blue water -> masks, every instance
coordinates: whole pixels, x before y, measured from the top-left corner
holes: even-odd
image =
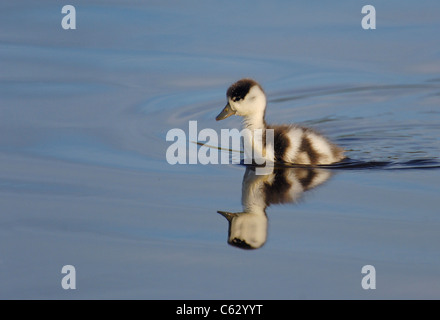
[[[315,4],[305,1],[247,1],[241,2],[121,1],[71,1],[77,12],[77,30],[62,30],[60,1],[27,1],[0,3],[0,299],[423,299],[440,298],[440,203],[438,183],[440,179],[440,44],[438,40],[440,8],[438,1],[390,1],[376,4],[377,30],[362,30],[362,1]],[[179,128],[188,133],[188,121],[197,119],[198,129],[239,128],[238,116],[216,123],[215,117],[226,103],[225,94],[228,85],[243,77],[253,77],[263,85],[268,97],[267,121],[271,123],[293,122],[315,128],[346,149],[350,162],[327,168],[330,176],[325,182],[301,194],[297,201],[271,205],[266,209],[268,225],[267,240],[259,250],[243,250],[228,244],[228,221],[216,211],[242,212],[242,183],[246,168],[240,165],[168,165],[164,154],[171,143],[164,140],[169,129]],[[64,290],[61,285],[63,265],[73,265],[76,270],[76,290]],[[364,290],[361,285],[363,265],[373,265],[376,270],[376,290]]]

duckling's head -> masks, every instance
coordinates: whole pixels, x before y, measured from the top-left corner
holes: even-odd
[[[264,117],[266,105],[266,96],[261,86],[256,81],[246,78],[238,81],[231,85],[227,91],[227,95],[228,103],[222,111],[216,118],[217,121],[225,119],[230,116],[236,114],[234,115],[242,116],[246,118],[259,118],[263,119]]]
[[[228,244],[244,249],[257,249],[265,244],[267,237],[268,220],[264,210],[262,213],[258,212],[242,212],[234,213],[222,211],[216,211],[227,219],[229,223],[228,230]]]

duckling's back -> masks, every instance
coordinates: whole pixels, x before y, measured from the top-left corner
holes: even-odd
[[[338,162],[345,158],[343,149],[330,142],[329,140],[314,130],[295,125],[282,125],[278,126],[269,126],[266,128],[274,130],[274,149],[275,161],[288,163],[310,165],[320,165]]]

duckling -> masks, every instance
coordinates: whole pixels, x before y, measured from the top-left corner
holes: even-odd
[[[251,79],[246,78],[238,81],[230,86],[227,92],[227,98],[228,102],[222,111],[216,118],[217,121],[225,119],[232,115],[243,116],[243,127],[250,130],[253,137],[257,129],[265,131],[268,129],[273,129],[273,144],[267,144],[264,138],[262,142],[262,150],[256,150],[256,145],[252,144],[254,151],[265,155],[265,159],[272,162],[276,162],[305,165],[322,165],[335,163],[345,159],[344,150],[332,143],[322,135],[312,129],[293,124],[289,125],[267,125],[265,120],[266,100],[266,96],[264,91],[260,84]]]

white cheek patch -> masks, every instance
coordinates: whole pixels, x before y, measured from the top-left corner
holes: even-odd
[[[229,104],[231,108],[234,112],[237,112],[237,107],[238,103],[233,101],[234,100],[228,99]]]

